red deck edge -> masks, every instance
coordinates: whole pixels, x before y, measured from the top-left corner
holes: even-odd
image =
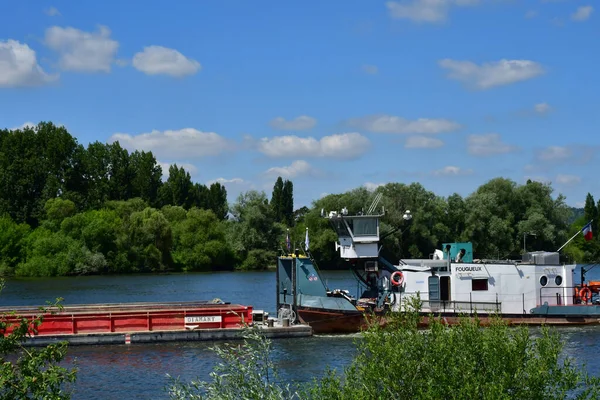
[[[55,313],[43,313],[43,321],[36,331],[31,330],[32,334],[38,336],[51,335],[129,332],[172,331],[181,331],[197,329],[213,329],[238,328],[244,325],[252,323],[252,306],[246,306],[235,304],[164,303],[139,303],[135,304],[118,304],[67,306],[62,310]],[[15,324],[19,323],[20,318],[26,318],[30,319],[39,314],[34,308],[20,308],[12,311],[15,315],[4,315],[0,320],[9,323],[4,335],[10,334]]]

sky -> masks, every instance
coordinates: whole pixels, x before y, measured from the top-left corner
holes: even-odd
[[[588,191],[600,201],[600,138],[597,133],[600,126],[600,4],[595,0],[371,0],[285,1],[209,0],[145,1],[0,0],[0,127],[13,129],[47,120],[66,127],[80,144],[118,141],[125,149],[152,151],[166,172],[172,163],[185,167],[195,182],[225,184],[230,202],[246,190],[262,190],[270,197],[277,176],[293,181],[296,209],[327,194],[340,193],[362,186],[371,190],[387,182],[418,183],[442,197],[455,193],[467,196],[490,179],[503,176],[523,185],[528,179],[547,182],[573,206],[582,206]]]

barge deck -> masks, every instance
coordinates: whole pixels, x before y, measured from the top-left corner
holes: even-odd
[[[26,345],[41,346],[66,340],[70,345],[153,343],[160,342],[187,341],[226,340],[239,338],[245,325],[257,324],[268,338],[303,337],[312,336],[312,327],[305,325],[287,325],[276,319],[267,325],[262,310],[257,315],[252,306],[224,303],[220,301],[202,301],[196,302],[95,304],[83,305],[66,305],[61,308],[41,313],[39,307],[0,307],[0,318],[9,324],[5,334],[9,334],[22,317],[30,319],[42,315],[42,322],[27,340]],[[260,316],[255,322],[255,315]]]

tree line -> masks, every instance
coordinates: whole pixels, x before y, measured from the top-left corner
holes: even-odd
[[[589,193],[583,212],[567,206],[563,194],[555,195],[550,184],[531,181],[521,185],[506,178],[491,179],[465,198],[457,194],[443,197],[425,189],[421,184],[387,183],[372,192],[363,187],[315,200],[311,206],[294,209],[293,182],[277,177],[270,200],[264,192],[250,191],[240,194],[234,203],[228,205],[225,187],[216,182],[208,186],[193,182],[184,168],[172,165],[163,183],[161,167],[151,152],[129,152],[116,142],[110,144],[92,143],[85,148],[63,128],[44,121],[34,128],[0,131],[0,274],[30,276],[237,269],[262,269],[275,264],[276,256],[286,250],[285,237],[288,228],[294,248],[303,248],[305,228],[309,228],[311,252],[321,268],[342,268],[346,266],[335,251],[336,235],[320,211],[338,211],[346,207],[352,214],[367,209],[377,192],[383,195],[380,205],[386,210],[381,226],[385,257],[394,262],[401,258],[427,258],[445,242],[473,241],[475,258],[501,259],[521,257],[525,238],[528,250],[555,250],[593,218],[593,231],[597,233],[599,206]],[[590,243],[578,237],[562,251],[570,261],[594,261],[600,254],[600,242],[596,235]],[[401,218],[406,209],[412,210],[413,218],[409,224]]]

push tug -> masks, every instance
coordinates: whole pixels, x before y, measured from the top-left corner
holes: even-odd
[[[380,220],[384,213],[373,215],[348,215],[347,210],[331,212],[326,216],[339,237],[335,245],[341,257],[349,262],[350,268],[364,289],[359,298],[353,298],[347,290],[328,290],[310,257],[296,254],[279,257],[277,272],[277,307],[279,312],[312,326],[314,333],[346,333],[359,331],[366,326],[367,318],[375,317],[384,325],[386,312],[403,312],[409,298],[418,294],[422,302],[421,312],[424,316],[432,314],[442,317],[448,324],[457,323],[459,315],[476,315],[484,322],[491,314],[497,314],[510,323],[535,325],[600,324],[600,282],[585,282],[582,269],[582,285],[574,285],[573,279],[575,264],[561,264],[558,252],[537,251],[524,253],[521,260],[501,260],[473,259],[472,243],[446,243],[428,259],[403,259],[395,265],[380,256]],[[412,218],[408,210],[404,215],[406,222]]]

